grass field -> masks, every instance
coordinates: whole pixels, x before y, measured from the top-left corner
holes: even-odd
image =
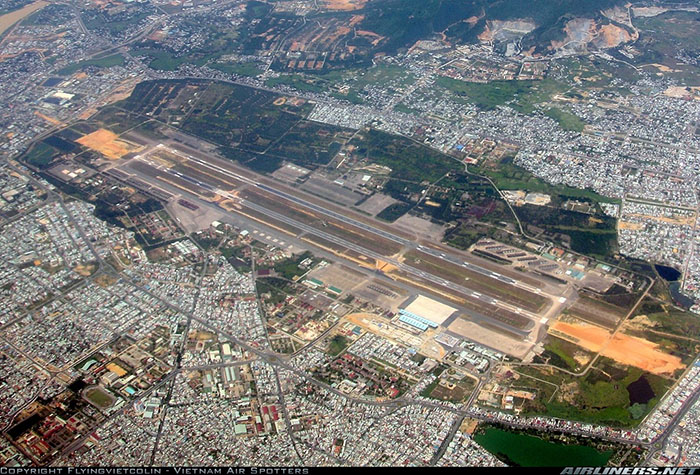
[[[546,351],[556,356],[555,361],[549,363],[569,369],[573,370],[577,369],[579,365],[571,354],[562,347],[566,342],[558,338],[550,337],[550,341],[545,346]],[[565,365],[555,363],[561,362]]]
[[[110,407],[114,403],[114,398],[108,394],[102,389],[98,387],[93,388],[89,389],[85,392],[85,397],[91,402],[95,405],[103,409]]]
[[[331,355],[336,356],[348,346],[349,342],[345,336],[341,335],[335,335],[330,341],[328,350]]]
[[[63,68],[57,72],[60,75],[70,75],[83,68],[90,66],[101,68],[107,68],[115,66],[120,66],[125,63],[125,59],[123,55],[119,54],[115,54],[107,56],[101,58],[82,61],[72,64]]]
[[[557,121],[562,129],[569,131],[582,132],[587,124],[584,121],[574,114],[556,107],[551,107],[544,111],[545,115]]]
[[[59,151],[43,142],[38,142],[28,151],[24,157],[24,160],[28,163],[38,168],[42,169],[47,167],[55,156],[58,155]]]
[[[560,93],[566,90],[566,85],[550,79],[538,81],[523,81],[513,80],[493,81],[486,83],[477,83],[462,81],[442,76],[435,81],[437,86],[450,91],[472,103],[484,109],[492,109],[497,106],[508,105],[521,113],[532,113],[538,104],[549,101],[554,94]]]

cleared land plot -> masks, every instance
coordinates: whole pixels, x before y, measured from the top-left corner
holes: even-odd
[[[447,381],[442,381],[433,388],[428,397],[435,399],[446,401],[460,402],[465,401],[472,392],[476,386],[475,381],[469,377],[464,377],[461,381],[454,383]]]
[[[550,331],[556,336],[569,340],[590,351],[597,352],[614,360],[627,365],[634,366],[654,374],[666,374],[671,375],[677,370],[685,367],[680,358],[660,351],[658,345],[646,340],[619,332],[611,338],[611,333],[600,327],[582,323],[580,324],[558,321],[551,326]]]
[[[322,3],[325,8],[329,10],[344,11],[350,11],[360,9],[367,3],[367,0],[323,0]]]
[[[539,312],[549,302],[547,298],[502,282],[495,279],[419,251],[413,251],[406,254],[406,263],[414,267],[468,288],[474,291],[486,294],[498,299],[534,313]]]
[[[20,20],[24,18],[47,5],[48,3],[40,0],[25,6],[19,9],[0,16],[0,35]],[[332,3],[338,3],[342,5],[345,4],[345,0],[338,2],[334,0]],[[350,4],[349,0],[346,4]]]
[[[700,337],[697,329],[700,324],[700,319],[691,313],[671,309],[669,313],[664,312],[644,313],[640,312],[634,318],[624,321],[624,332],[658,344],[663,351],[681,357],[685,363],[691,363],[700,351]],[[643,305],[644,310],[654,310],[647,305]]]
[[[98,152],[109,159],[115,160],[121,158],[129,153],[138,150],[140,147],[119,139],[118,135],[111,131],[106,129],[99,129],[76,140],[76,142],[90,149]]]

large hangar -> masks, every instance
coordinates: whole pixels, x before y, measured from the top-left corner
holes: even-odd
[[[420,330],[424,331],[430,328],[436,328],[444,323],[451,316],[459,310],[456,308],[422,295],[418,295],[408,300],[399,310],[399,320]]]

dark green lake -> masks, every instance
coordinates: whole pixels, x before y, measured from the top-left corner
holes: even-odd
[[[546,441],[530,435],[514,433],[495,428],[487,428],[484,433],[475,435],[474,440],[494,455],[499,453],[504,454],[513,462],[521,466],[604,466],[612,455],[613,451],[600,452],[592,447],[576,445],[564,445],[559,443]]]

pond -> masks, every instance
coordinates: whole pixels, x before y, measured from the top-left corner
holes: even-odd
[[[676,269],[672,267],[660,265],[657,264],[654,266],[660,276],[665,280],[669,282],[677,281],[681,277],[681,272]]]
[[[677,281],[669,283],[669,289],[672,297],[675,303],[683,308],[688,309],[695,304],[694,300],[685,295],[681,293],[681,283]]]
[[[639,379],[629,384],[626,388],[629,394],[629,399],[631,405],[637,403],[641,404],[645,404],[653,398],[655,397],[655,393],[646,378],[642,375]]]
[[[512,432],[492,427],[488,427],[483,433],[474,435],[474,440],[494,455],[499,455],[510,464],[516,464],[522,466],[604,466],[612,456],[613,450],[601,452],[590,446],[576,445],[567,445],[557,442],[547,441],[541,438],[521,433]]]

